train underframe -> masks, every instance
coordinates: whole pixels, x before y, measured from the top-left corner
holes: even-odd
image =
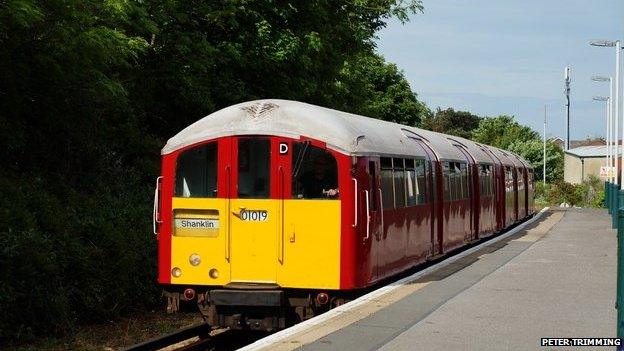
[[[355,293],[347,291],[329,291],[294,289],[283,289],[276,285],[268,284],[230,284],[222,287],[191,286],[169,287],[162,293],[167,299],[167,313],[174,313],[180,310],[180,304],[187,305],[195,304],[205,321],[213,327],[225,327],[237,330],[277,331],[305,320],[352,300]]]

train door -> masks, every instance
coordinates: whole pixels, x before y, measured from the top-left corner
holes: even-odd
[[[382,193],[379,174],[379,164],[373,160],[368,159],[368,170],[366,184],[368,190],[363,191],[364,198],[368,200],[367,205],[369,220],[365,240],[370,240],[371,249],[372,271],[373,279],[377,279],[381,276],[382,272],[380,268],[379,257],[379,253],[381,249],[384,226],[383,219],[383,214]]]
[[[284,166],[277,163],[280,145],[285,145],[275,138],[255,137],[236,137],[232,145],[231,171],[229,175],[230,190],[229,209],[229,251],[231,282],[275,283],[277,278],[278,250],[278,236],[283,228],[282,218],[283,200],[286,177]],[[277,191],[282,193],[281,198],[276,200],[271,198]],[[277,166],[275,171],[273,166]]]
[[[463,185],[468,187],[468,195],[467,206],[464,210],[463,216],[465,223],[465,241],[474,241],[477,237],[477,232],[475,229],[475,214],[478,210],[477,204],[479,200],[479,194],[475,191],[473,179],[474,175],[475,161],[468,151],[463,147],[457,144],[454,146],[456,146],[466,159],[468,163],[467,176],[467,180],[461,179],[462,183],[466,183]]]
[[[431,256],[435,256],[442,253],[442,220],[440,220],[442,211],[440,199],[437,186],[438,182],[437,177],[439,173],[438,168],[439,162],[437,162],[437,157],[431,148],[424,142],[418,139],[414,139],[426,153],[428,159],[426,165],[427,189],[427,195],[430,206],[430,210],[431,216],[430,220],[431,226],[430,230],[431,236]]]

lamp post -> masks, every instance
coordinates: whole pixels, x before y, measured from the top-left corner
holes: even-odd
[[[545,104],[544,109],[544,115],[543,136],[543,185],[545,188],[546,184],[546,121],[547,111],[547,107]]]
[[[621,44],[620,40],[613,41],[611,40],[592,40],[589,45],[603,47],[615,47],[616,54],[615,81],[614,113],[615,123],[615,136],[614,140],[616,145],[615,152],[615,160],[616,158],[615,167],[615,185],[619,184],[618,179],[618,167],[617,163],[618,145],[619,140],[618,133],[618,127],[620,116],[620,98],[619,100],[621,82],[620,81],[620,58]],[[620,167],[622,179],[624,179],[624,167]],[[624,123],[622,123],[622,134],[624,137]],[[624,150],[624,138],[622,138],[622,147]],[[622,152],[622,162],[624,159],[624,152]],[[620,164],[624,166],[624,161]]]
[[[612,136],[613,130],[612,126],[613,120],[613,111],[612,107],[613,101],[613,83],[611,77],[599,76],[592,76],[591,79],[592,81],[601,82],[609,82],[609,96],[607,104],[607,122],[606,129],[607,137],[606,135],[607,153],[607,166],[608,174],[607,181],[612,182],[615,176],[612,171],[613,163],[613,159],[614,159],[612,146],[613,142]],[[617,149],[617,141],[616,143],[616,151]]]
[[[609,97],[599,96],[595,96],[594,95],[593,100],[597,101],[606,102],[605,106],[606,108],[606,121],[607,127],[608,129],[609,113],[609,107],[610,99]],[[605,166],[609,167],[608,162],[608,154],[605,160]],[[607,169],[607,175],[609,175],[609,168],[608,168]],[[607,155],[608,153],[608,147],[607,149]]]
[[[566,151],[570,149],[570,85],[571,81],[570,74],[570,68],[566,67],[564,72],[565,84],[564,93],[566,97],[566,134],[565,149]]]

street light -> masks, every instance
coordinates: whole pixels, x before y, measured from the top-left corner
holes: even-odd
[[[607,103],[607,122],[606,129],[607,135],[606,139],[607,145],[607,159],[608,181],[613,182],[614,175],[611,171],[613,164],[613,159],[614,159],[612,147],[613,141],[612,136],[613,130],[612,126],[613,120],[613,111],[612,107],[613,99],[613,91],[612,78],[603,76],[592,76],[591,79],[592,81],[601,82],[609,82],[609,100]],[[616,151],[617,149],[617,141],[616,143]]]
[[[597,101],[606,102],[606,115],[607,127],[608,129],[609,119],[609,103],[610,99],[609,97],[599,96],[595,96],[594,95],[593,100]],[[610,171],[609,150],[608,152],[609,147],[607,147],[607,156],[605,164],[606,169],[607,173],[607,176],[610,177]]]
[[[615,47],[616,52],[615,83],[614,115],[615,121],[615,139],[616,149],[615,156],[617,159],[618,141],[618,125],[620,117],[620,101],[619,97],[620,93],[620,59],[621,43],[618,39],[614,41],[610,40],[590,40],[590,46],[607,47]],[[622,152],[621,173],[622,180],[624,180],[624,152]],[[618,184],[617,171],[617,162],[615,162],[616,169],[615,184]],[[624,137],[624,122],[622,124],[622,136]],[[622,147],[624,150],[624,139],[622,137]]]

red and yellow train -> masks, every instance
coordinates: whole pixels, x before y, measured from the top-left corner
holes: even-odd
[[[162,152],[162,172],[157,181],[154,208],[154,229],[158,239],[159,282],[165,286],[170,311],[177,310],[180,301],[195,301],[211,325],[268,330],[284,328],[290,321],[307,319],[319,311],[340,304],[353,293],[424,262],[444,255],[465,245],[498,232],[531,215],[533,211],[533,170],[527,161],[515,154],[460,138],[293,101],[279,100],[260,100],[235,105],[216,112],[194,123],[169,140]]]

